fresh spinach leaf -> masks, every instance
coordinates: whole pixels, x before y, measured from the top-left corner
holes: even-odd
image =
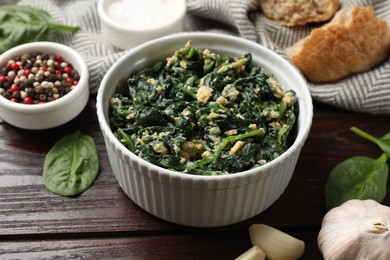
[[[24,43],[49,40],[50,33],[60,31],[74,32],[79,30],[79,27],[68,26],[55,23],[50,14],[43,10],[28,6],[16,5],[5,5],[0,7],[0,54],[13,47]]]
[[[351,199],[371,199],[380,202],[384,199],[387,190],[388,166],[386,162],[388,158],[385,153],[377,159],[360,156],[350,158],[337,165],[331,172],[325,186],[325,190],[326,206],[328,210],[332,208],[340,205],[344,202]]]
[[[367,140],[372,142],[378,145],[382,150],[382,151],[386,153],[389,158],[390,156],[390,132],[385,135],[381,138],[373,136],[356,127],[352,127],[351,130],[355,133]]]
[[[64,137],[55,143],[46,156],[45,159],[43,171],[43,177],[44,183],[47,189],[52,192],[64,196],[75,196],[80,194],[90,187],[97,177],[99,169],[99,160],[95,143],[91,136],[82,134],[78,131],[70,135]]]
[[[356,127],[351,127],[352,131],[365,139],[378,145],[384,153],[377,159],[373,159],[361,156],[349,158],[338,165],[331,171],[325,186],[325,191],[326,207],[329,209],[340,205],[344,202],[350,199],[373,199],[380,203],[386,195],[387,190],[388,170],[387,160],[390,158],[390,133],[388,133],[381,138],[373,136],[370,134]]]

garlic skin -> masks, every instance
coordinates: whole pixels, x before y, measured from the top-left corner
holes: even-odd
[[[318,236],[318,244],[319,248],[322,253],[325,260],[364,260],[386,260],[390,259],[390,207],[385,206],[373,200],[354,200],[356,199],[345,202],[340,206],[332,209],[324,216],[321,229]]]

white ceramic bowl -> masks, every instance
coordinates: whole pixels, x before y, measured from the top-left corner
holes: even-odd
[[[33,42],[31,43],[23,44],[15,47],[7,51],[0,55],[0,67],[5,66],[10,59],[14,59],[16,56],[37,51],[50,54],[54,54],[62,56],[64,60],[73,65],[73,68],[79,71],[80,79],[77,85],[72,91],[56,100],[42,104],[35,104],[29,105],[27,104],[15,103],[0,95],[0,117],[5,121],[14,126],[25,129],[38,130],[52,128],[66,123],[76,117],[84,108],[87,103],[89,96],[89,74],[87,66],[82,57],[74,50],[62,44],[51,42]]]
[[[122,188],[131,199],[142,208],[154,215],[167,221],[183,225],[199,227],[213,227],[227,225],[239,222],[254,216],[263,211],[276,201],[286,188],[291,178],[302,147],[309,133],[312,121],[312,100],[306,82],[298,71],[280,56],[256,43],[236,37],[218,34],[198,33],[185,33],[165,37],[152,41],[135,48],[125,55],[111,67],[101,82],[97,97],[97,113],[100,126],[103,134],[111,165],[116,178]],[[298,119],[297,136],[292,146],[278,158],[260,167],[243,172],[228,175],[216,176],[200,176],[180,173],[158,167],[134,155],[115,138],[109,126],[109,101],[112,96],[119,81],[147,66],[151,65],[152,61],[171,56],[175,50],[182,48],[188,40],[193,40],[193,46],[203,49],[207,48],[214,52],[222,55],[239,56],[249,52],[253,54],[253,62],[276,76],[277,80],[287,89],[294,89],[298,95],[300,112]]]
[[[166,23],[161,23],[154,27],[142,28],[129,26],[124,23],[120,23],[115,21],[109,16],[108,9],[110,5],[121,0],[99,0],[97,5],[98,15],[100,19],[101,29],[103,36],[113,45],[124,50],[130,49],[138,45],[150,40],[173,33],[181,32],[183,27],[183,23],[186,12],[186,7],[185,0],[174,0],[178,3],[175,9],[175,18]],[[151,15],[149,14],[141,14],[144,16]],[[164,12],[164,10],[158,10],[158,12]],[[142,0],[137,2],[141,4]]]

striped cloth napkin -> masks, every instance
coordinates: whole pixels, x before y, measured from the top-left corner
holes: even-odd
[[[187,6],[187,15],[185,20],[184,31],[204,31],[236,35],[257,42],[288,59],[283,50],[305,36],[309,34],[313,27],[305,26],[290,28],[282,26],[268,19],[261,13],[256,0],[186,0]],[[69,25],[78,25],[83,29],[74,34],[65,33],[57,34],[53,40],[70,46],[78,51],[85,59],[90,71],[90,83],[91,93],[96,93],[103,76],[110,66],[126,52],[114,47],[107,42],[100,33],[100,25],[96,8],[97,0],[49,0],[45,1],[37,0],[22,0],[17,4],[28,5],[48,11],[57,22]],[[309,84],[310,91],[313,99],[342,109],[370,114],[390,115],[390,57],[378,66],[369,71],[355,75],[331,84]],[[340,0],[342,9],[348,10],[357,5],[361,6],[372,5],[377,16],[385,20],[390,24],[390,0]]]

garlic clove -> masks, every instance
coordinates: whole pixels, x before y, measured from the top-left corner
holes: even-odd
[[[333,208],[324,216],[321,229],[318,236],[318,246],[323,255],[325,260],[370,259],[381,260],[390,259],[390,207],[385,206],[373,200],[350,200],[337,207]]]
[[[256,246],[254,246],[248,250],[234,260],[264,260],[266,256],[264,251],[260,248]]]
[[[262,249],[265,253],[267,259],[280,260],[294,260],[300,258],[303,254],[305,249],[305,245],[303,241],[295,238],[279,230],[269,226],[261,224],[252,224],[249,230],[251,242],[255,246],[257,246]]]

